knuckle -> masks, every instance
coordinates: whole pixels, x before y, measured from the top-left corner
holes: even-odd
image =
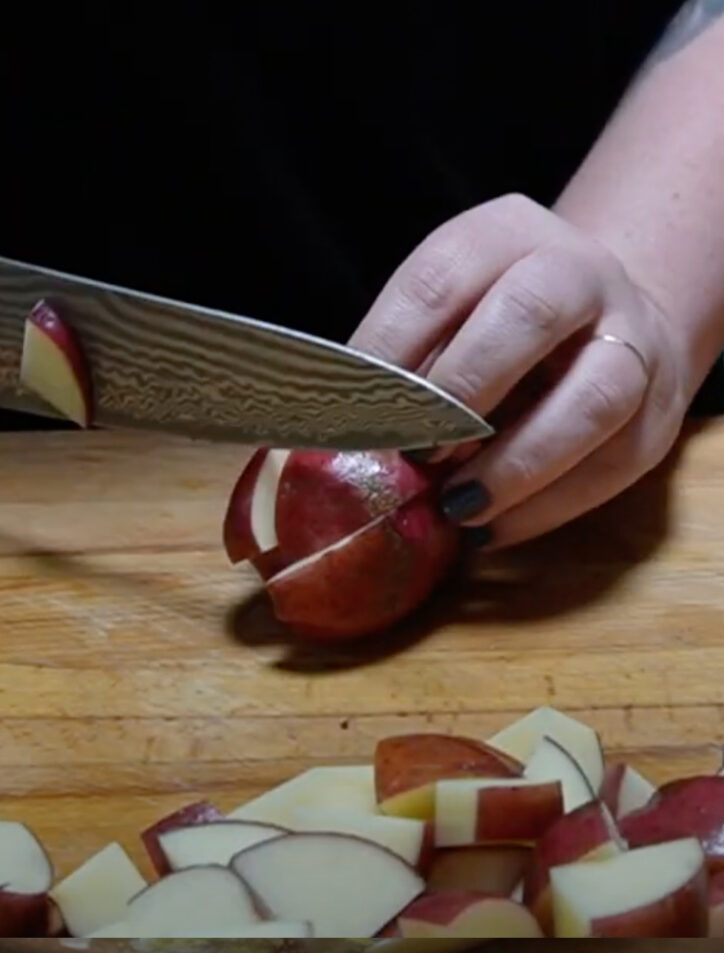
[[[492,211],[499,212],[506,215],[529,215],[533,209],[538,209],[539,207],[535,202],[523,193],[515,192],[510,192],[495,198],[486,203],[486,207]]]
[[[443,242],[430,242],[428,246],[423,246],[416,260],[406,269],[401,279],[400,292],[404,300],[414,307],[420,307],[426,310],[437,311],[444,309],[455,295],[459,265],[463,256],[458,243],[447,241]]]
[[[505,462],[505,486],[515,488],[516,499],[524,496],[528,488],[537,486],[540,473],[545,469],[545,452],[530,447],[526,454],[520,453],[509,457]]]
[[[580,390],[576,403],[579,412],[596,430],[607,431],[615,427],[627,418],[636,407],[638,402],[631,389],[620,384],[610,379],[606,380],[591,377]]]
[[[496,307],[506,323],[521,325],[529,330],[546,335],[554,333],[561,319],[560,313],[557,307],[542,293],[529,284],[516,283],[500,289]]]
[[[445,379],[439,383],[450,393],[469,407],[476,408],[478,404],[480,395],[485,386],[483,374],[474,367],[459,364],[448,369],[445,375]]]

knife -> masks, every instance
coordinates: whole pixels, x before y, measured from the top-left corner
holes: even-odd
[[[79,337],[93,374],[93,423],[104,427],[145,429],[244,444],[316,449],[415,449],[485,438],[493,432],[491,427],[464,404],[417,375],[338,344],[261,321],[146,294],[0,257],[0,406],[54,417],[54,412],[19,386],[24,320],[41,298],[54,304]]]

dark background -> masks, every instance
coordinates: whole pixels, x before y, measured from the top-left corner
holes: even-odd
[[[424,235],[448,217],[489,198],[515,189],[547,204],[553,201],[588,149],[645,55],[679,5],[679,0],[587,2],[417,2],[381,4],[351,2],[207,4],[14,4],[4,9],[1,39],[0,254],[159,294],[247,314],[339,340],[348,337],[390,273]],[[25,426],[27,421],[7,416],[4,426]]]

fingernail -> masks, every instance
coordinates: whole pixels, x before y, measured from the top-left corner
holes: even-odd
[[[435,454],[438,448],[434,447],[427,447],[403,451],[402,455],[411,462],[416,463],[424,463],[429,462],[430,458]]]
[[[483,526],[465,527],[462,534],[463,545],[470,548],[481,548],[487,546],[493,539],[494,534],[490,525],[481,525]]]
[[[447,518],[453,522],[462,523],[478,515],[489,506],[491,500],[489,492],[479,481],[471,480],[451,487],[442,495],[441,502],[442,511]]]

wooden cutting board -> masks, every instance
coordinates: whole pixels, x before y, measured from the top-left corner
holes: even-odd
[[[246,454],[239,448],[120,433],[0,434],[0,817],[26,820],[47,844],[62,875],[110,840],[119,840],[148,871],[137,833],[156,818],[193,799],[208,796],[226,810],[312,764],[369,760],[377,739],[386,733],[435,728],[486,737],[511,719],[544,702],[578,715],[601,731],[606,747],[659,780],[717,767],[723,731],[724,669],[724,423],[695,432],[668,465],[620,500],[561,533],[495,559],[483,558],[411,625],[363,649],[302,653],[270,618],[252,573],[229,566],[220,545],[220,527],[228,495]]]

